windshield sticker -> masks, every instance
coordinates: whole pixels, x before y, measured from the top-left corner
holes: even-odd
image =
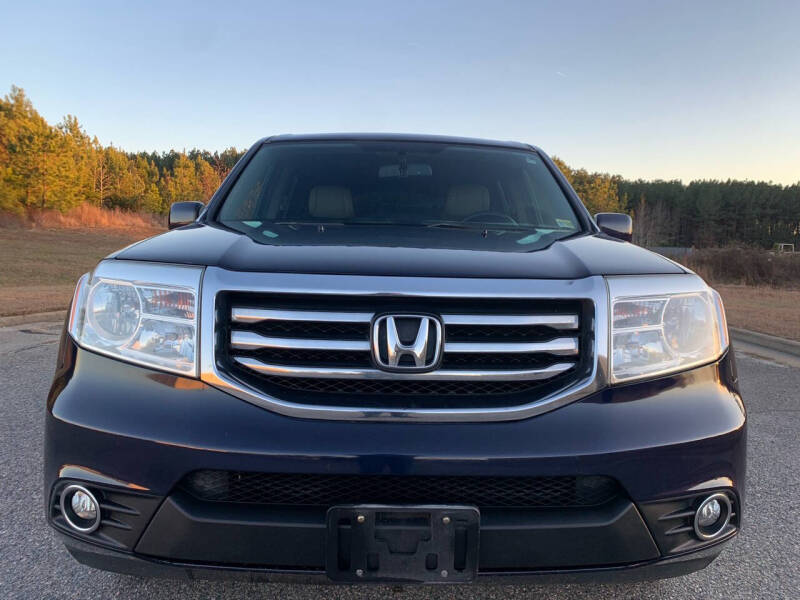
[[[534,233],[526,236],[517,240],[517,244],[525,245],[534,243],[540,239],[543,236],[554,232],[556,230],[548,229],[541,229]]]
[[[563,228],[573,228],[574,226],[572,221],[568,219],[561,219],[557,218],[556,221],[557,225],[558,225]]]
[[[250,227],[255,228],[261,226],[262,222],[260,221],[243,221],[244,224]]]

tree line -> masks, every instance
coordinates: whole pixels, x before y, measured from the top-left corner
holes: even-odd
[[[686,185],[679,181],[620,181],[618,189],[625,210],[634,216],[635,241],[645,246],[720,247],[736,245],[770,248],[779,243],[793,243],[800,251],[800,183],[784,186],[767,182],[732,180],[725,181],[707,180],[693,181]]]
[[[12,86],[11,92],[0,101],[0,210],[19,213],[35,208],[51,208],[65,211],[85,202],[98,206],[164,214],[172,202],[198,199],[207,201],[243,153],[235,148],[212,152],[194,149],[188,152],[130,153],[111,146],[103,146],[97,139],[86,134],[76,117],[69,115],[53,127],[39,114],[22,89]],[[636,241],[642,245],[711,247],[737,245],[768,247],[780,242],[794,243],[800,248],[800,183],[785,186],[764,182],[732,180],[670,181],[625,180],[622,176],[571,168],[561,160],[554,159],[591,212],[626,212],[634,216]]]
[[[37,208],[50,208],[66,211],[84,202],[102,207],[154,213],[166,213],[172,202],[191,200],[207,201],[243,153],[235,148],[213,153],[195,149],[188,152],[132,153],[110,146],[103,146],[97,139],[86,134],[75,116],[68,115],[55,126],[49,124],[35,109],[21,88],[12,87],[11,92],[0,101],[0,210],[18,213]]]
[[[634,242],[644,246],[710,247],[743,246],[770,248],[777,243],[793,243],[800,250],[800,182],[786,186],[765,182],[734,180],[698,180],[685,184],[679,180],[626,180],[619,176],[572,169],[560,160],[554,160],[593,214],[597,212],[624,212],[632,215],[634,222]]]

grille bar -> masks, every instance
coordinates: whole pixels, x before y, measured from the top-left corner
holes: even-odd
[[[292,321],[329,322],[344,323],[369,323],[373,317],[373,313],[349,312],[309,311],[279,310],[233,307],[231,314],[232,321],[240,323],[254,323],[269,320]]]
[[[450,381],[464,380],[487,381],[534,381],[552,378],[574,367],[574,363],[557,363],[544,368],[536,369],[510,370],[438,370],[419,373],[388,372],[369,368],[313,367],[279,365],[267,363],[251,357],[234,356],[233,361],[254,371],[267,375],[302,378],[363,379],[376,379]]]
[[[231,317],[233,322],[242,323],[252,323],[270,320],[293,321],[334,322],[343,323],[369,323],[375,315],[370,312],[343,312],[266,309],[239,307],[233,307]],[[579,327],[579,316],[574,314],[531,315],[463,314],[442,314],[442,319],[445,324],[462,325],[528,326],[546,326],[554,329],[573,330]]]
[[[269,348],[306,350],[355,351],[369,351],[370,347],[369,341],[292,338],[283,338],[263,336],[257,333],[246,331],[231,331],[231,347],[235,349],[246,350]]]
[[[579,354],[578,338],[558,338],[547,342],[518,343],[510,342],[495,343],[485,342],[446,342],[445,347],[445,352],[462,353],[545,353],[563,356],[571,356]]]
[[[564,329],[568,330],[577,329],[579,325],[579,315],[571,314],[527,315],[519,315],[475,314],[471,315],[463,314],[443,314],[442,318],[445,325],[484,325],[507,326],[544,326],[556,329]]]
[[[268,348],[312,350],[350,351],[370,351],[370,345],[369,341],[295,338],[287,338],[264,336],[254,332],[234,330],[231,334],[231,348],[245,350]],[[578,338],[558,338],[547,342],[520,343],[510,342],[491,343],[477,342],[446,342],[444,352],[465,353],[546,353],[563,356],[578,355]]]

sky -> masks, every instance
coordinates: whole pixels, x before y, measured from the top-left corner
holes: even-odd
[[[800,0],[660,1],[418,1],[144,2],[27,2],[0,0],[0,96],[8,93],[13,84],[24,89],[44,118],[54,124],[67,114],[76,115],[88,133],[127,151],[246,148],[263,136],[281,133],[360,131],[434,133],[531,142],[575,167],[648,179],[755,179],[787,184],[800,181]]]

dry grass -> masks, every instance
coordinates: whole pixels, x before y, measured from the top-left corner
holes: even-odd
[[[142,230],[163,229],[165,217],[143,213],[135,213],[114,209],[104,209],[88,204],[84,204],[64,213],[50,209],[29,211],[27,218],[32,226],[41,228],[58,229],[109,229]]]
[[[755,286],[765,286],[795,289],[800,289],[800,253],[790,254],[778,254],[758,249],[739,248],[698,249],[679,261],[696,272],[707,281],[722,284],[733,284]]]
[[[74,284],[66,285],[49,285],[4,287],[0,287],[0,317],[15,315],[23,315],[62,310],[66,309],[74,289]]]
[[[800,341],[800,290],[794,290],[738,285],[714,285],[722,296],[725,305],[729,326],[735,327]]]
[[[779,254],[757,249],[733,248],[696,250],[679,261],[696,272],[718,290],[723,297],[730,326],[800,341],[800,254]]]
[[[99,260],[110,253],[133,242],[158,232],[150,228],[124,231],[120,230],[60,229],[56,230],[3,227],[0,232],[0,316],[27,314],[67,308],[77,278],[96,265]]]

